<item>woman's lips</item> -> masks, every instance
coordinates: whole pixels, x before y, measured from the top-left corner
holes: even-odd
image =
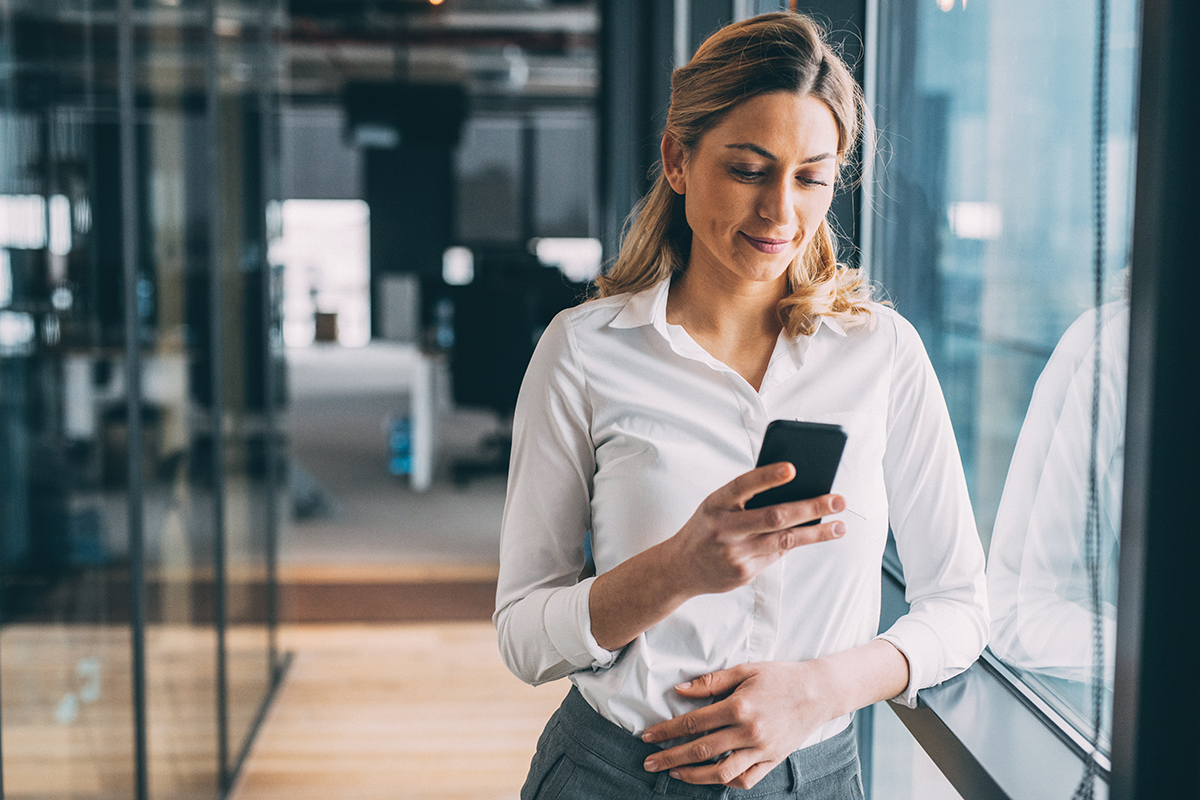
[[[784,250],[789,241],[785,239],[777,239],[753,237],[740,231],[741,234],[750,245],[761,252],[768,254],[778,254]]]

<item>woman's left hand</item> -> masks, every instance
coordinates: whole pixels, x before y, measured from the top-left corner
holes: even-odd
[[[727,695],[713,704],[648,728],[642,737],[645,742],[661,742],[680,737],[702,735],[696,739],[647,758],[645,768],[652,773],[670,769],[672,776],[691,784],[716,784],[745,789],[753,786],[793,752],[821,725],[839,715],[836,686],[829,665],[819,659],[805,662],[769,662],[746,664],[708,674],[675,688],[683,696],[695,699]],[[703,763],[727,753],[717,763]]]

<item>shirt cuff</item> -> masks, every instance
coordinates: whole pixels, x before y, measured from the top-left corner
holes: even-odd
[[[921,623],[902,618],[887,631],[876,637],[890,643],[904,655],[908,663],[909,682],[901,693],[889,699],[893,702],[915,709],[917,705],[917,691],[937,683],[939,668],[935,655],[940,645],[936,635]]]
[[[599,646],[592,635],[589,600],[591,586],[595,578],[588,578],[576,585],[556,592],[548,598],[544,608],[544,623],[547,636],[562,658],[578,669],[605,669],[614,663],[620,651],[609,651]]]

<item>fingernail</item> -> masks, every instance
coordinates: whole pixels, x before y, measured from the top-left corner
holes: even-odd
[[[845,533],[845,524],[839,521],[835,523],[833,531],[835,536],[840,537]]]
[[[834,495],[830,503],[833,513],[841,512],[845,507],[845,502],[843,497]]]
[[[644,763],[645,770],[653,772],[657,770],[658,766],[657,762],[652,759],[647,759]]]
[[[650,743],[654,742],[657,738],[653,732],[647,731],[641,737],[644,742]]]
[[[691,681],[685,681],[677,684],[675,688],[682,690],[688,689],[692,685]]]
[[[675,770],[671,770],[668,774],[672,778],[679,780],[680,776],[679,772]]]

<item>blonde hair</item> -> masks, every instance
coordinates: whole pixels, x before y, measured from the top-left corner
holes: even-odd
[[[864,108],[861,91],[845,64],[826,41],[823,27],[807,16],[789,12],[774,12],[724,26],[705,41],[688,64],[672,74],[672,97],[663,134],[675,140],[687,153],[735,106],[751,97],[774,92],[789,92],[820,99],[832,112],[838,131],[838,166],[839,176],[858,138]],[[684,214],[684,201],[670,186],[660,167],[654,185],[629,216],[617,261],[608,272],[595,280],[598,297],[645,289],[686,268],[692,235]],[[858,271],[838,264],[835,241],[827,218],[814,234],[809,247],[788,266],[789,295],[779,302],[779,316],[789,336],[814,333],[820,316],[831,316],[846,327],[868,322],[871,288]]]

